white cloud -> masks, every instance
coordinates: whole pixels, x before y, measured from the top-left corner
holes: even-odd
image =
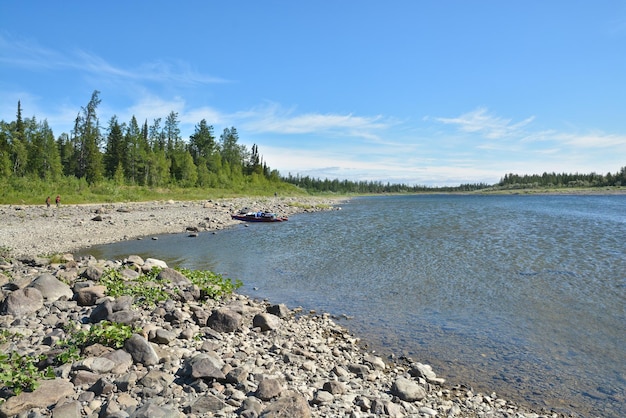
[[[482,107],[455,118],[449,118],[439,117],[434,119],[441,123],[458,126],[461,131],[469,133],[478,133],[489,139],[499,139],[521,134],[523,128],[528,125],[534,120],[534,115],[520,122],[514,123],[509,119],[504,119],[489,113],[487,109]]]
[[[331,132],[343,135],[360,137],[378,141],[380,132],[389,126],[389,123],[384,121],[382,116],[367,117],[355,116],[351,114],[328,114],[312,113],[296,114],[294,109],[284,110],[274,103],[268,106],[256,108],[246,112],[240,112],[234,116],[243,121],[247,130],[259,133],[302,134]]]

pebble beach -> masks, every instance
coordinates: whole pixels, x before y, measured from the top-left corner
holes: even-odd
[[[364,349],[361,340],[336,323],[327,313],[307,312],[237,294],[219,300],[207,299],[183,276],[160,260],[129,255],[122,260],[103,260],[72,255],[82,248],[131,239],[146,239],[169,233],[194,233],[224,229],[238,223],[229,216],[241,210],[264,210],[287,216],[313,211],[338,209],[342,201],[330,199],[277,197],[224,199],[189,202],[169,201],[88,205],[32,206],[0,205],[0,285],[0,329],[14,337],[0,344],[1,352],[45,358],[57,349],[56,344],[65,338],[69,322],[86,330],[105,320],[131,325],[136,331],[120,349],[95,344],[84,349],[81,358],[53,368],[55,377],[41,381],[37,389],[16,394],[1,390],[0,416],[39,417],[374,417],[505,417],[532,418],[565,416],[556,411],[534,411],[498,396],[496,387],[491,393],[475,393],[470,383],[453,386],[420,359],[381,357]],[[138,307],[131,298],[109,296],[99,281],[106,269],[118,269],[130,284],[154,266],[161,268],[169,298],[153,307]]]

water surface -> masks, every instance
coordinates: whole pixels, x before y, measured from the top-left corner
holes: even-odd
[[[584,416],[626,417],[626,196],[487,196],[421,195],[356,198],[344,205],[343,210],[292,216],[287,223],[241,225],[225,231],[201,233],[196,239],[182,234],[162,236],[157,240],[132,241],[91,248],[85,251],[99,258],[121,258],[130,254],[154,257],[188,268],[210,269],[245,282],[240,293],[354,318],[341,322],[383,353],[409,356],[417,361],[429,363],[452,384],[471,384],[474,389],[546,408]]]

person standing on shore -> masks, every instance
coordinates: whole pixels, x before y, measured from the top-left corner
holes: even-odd
[[[49,209],[50,206],[50,200],[51,202],[50,197],[49,195],[46,199],[46,204]]]
[[[55,200],[57,208],[60,206],[60,195],[57,195]]]

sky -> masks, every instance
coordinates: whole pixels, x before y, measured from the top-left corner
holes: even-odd
[[[616,173],[626,164],[626,2],[619,0],[580,1],[576,0],[439,0],[197,1],[21,1],[0,1],[0,120],[15,121],[19,100],[23,116],[47,121],[56,136],[71,132],[75,118],[97,89],[101,94],[97,114],[104,133],[112,116],[127,124],[134,115],[140,124],[177,112],[183,140],[187,140],[203,118],[219,137],[225,128],[236,127],[240,143],[250,148],[256,144],[265,164],[285,175],[436,186],[498,182],[505,174],[578,173]]]

